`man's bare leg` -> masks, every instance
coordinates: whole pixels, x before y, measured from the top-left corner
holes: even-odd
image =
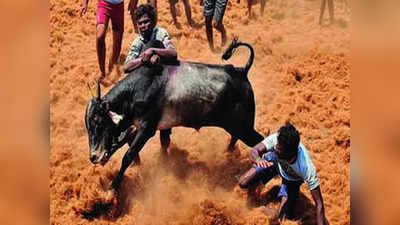
[[[96,47],[98,59],[98,62],[100,70],[100,80],[104,79],[106,74],[105,73],[105,66],[106,46],[105,41],[107,26],[107,24],[98,24],[96,28]]]
[[[261,1],[260,5],[261,3],[260,13],[261,17],[264,13],[265,5],[266,4],[266,0],[259,0]]]
[[[328,6],[329,10],[330,22],[331,24],[334,23],[334,7],[333,0],[328,0]]]
[[[187,19],[189,25],[192,26],[194,23],[193,19],[192,21],[191,8],[189,0],[183,0],[184,8],[185,8],[185,12]]]
[[[247,0],[248,6],[248,15],[250,19],[251,17],[251,12],[253,0]]]
[[[322,22],[325,9],[326,5],[326,0],[321,0],[320,14],[319,23],[321,26],[322,24]]]
[[[285,220],[285,216],[284,207],[287,201],[287,197],[283,196],[282,195],[281,201],[278,212],[279,219],[282,221],[284,218]]]
[[[215,20],[213,20],[213,27],[215,27],[221,34],[221,45],[224,46],[226,45],[227,39],[226,35],[226,31],[222,22],[222,20],[219,22],[218,22]]]
[[[154,7],[155,15],[155,19],[157,22],[158,17],[157,2],[157,0],[149,0],[151,1],[148,0],[149,3]]]
[[[113,33],[113,47],[111,60],[109,62],[109,73],[111,73],[115,65],[116,64],[118,63],[118,59],[121,51],[122,40],[123,32],[121,31],[114,30]]]
[[[177,0],[169,0],[170,6],[170,10],[174,24],[177,25],[178,21],[177,23],[176,6]]]
[[[207,37],[210,49],[214,52],[213,35],[212,20],[212,16],[206,16],[205,20],[206,30]]]
[[[138,29],[135,18],[135,12],[137,7],[138,1],[139,0],[130,0],[130,2],[128,8],[128,9],[130,13],[132,22],[134,27],[135,33],[138,33]]]

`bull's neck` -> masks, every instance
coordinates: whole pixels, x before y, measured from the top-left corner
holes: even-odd
[[[134,87],[132,79],[125,79],[119,82],[104,96],[104,100],[109,102],[110,110],[118,114],[123,116],[123,120],[121,122],[119,126],[121,129],[125,129],[131,125],[133,117],[133,106],[132,97],[134,94]]]

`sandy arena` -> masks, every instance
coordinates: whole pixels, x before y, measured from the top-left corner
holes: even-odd
[[[83,18],[79,17],[80,0],[50,0],[50,102],[51,106],[50,143],[50,225],[87,224],[186,225],[224,225],[277,224],[257,208],[263,205],[275,208],[279,205],[275,198],[281,179],[274,179],[258,193],[257,205],[249,206],[247,192],[240,189],[235,178],[251,167],[248,157],[249,148],[239,141],[233,153],[226,151],[230,136],[220,128],[201,128],[199,132],[188,128],[173,128],[171,154],[165,157],[160,153],[159,132],[141,150],[142,165],[128,167],[121,189],[119,199],[104,200],[109,182],[118,170],[127,146],[119,150],[104,167],[90,164],[87,134],[84,123],[85,108],[90,97],[86,84],[96,79],[99,72],[95,45],[96,1],[91,0],[87,14]],[[255,128],[263,135],[274,132],[287,121],[292,122],[301,133],[301,140],[310,152],[320,180],[326,215],[330,225],[350,224],[350,68],[349,59],[350,31],[350,12],[344,1],[335,1],[336,24],[320,27],[318,23],[320,0],[307,0],[291,1],[273,0],[267,1],[264,16],[259,15],[259,3],[252,7],[256,18],[249,19],[247,15],[247,2],[243,0],[238,4],[235,0],[231,0],[228,4],[224,19],[229,42],[235,35],[255,48],[255,61],[249,73],[249,78],[255,92],[256,108]],[[158,1],[158,25],[168,30],[177,49],[180,59],[218,64],[231,63],[240,67],[248,61],[248,49],[239,49],[229,62],[222,62],[219,32],[214,31],[214,41],[220,53],[212,53],[208,48],[202,11],[198,1],[191,1],[193,19],[197,24],[192,28],[188,26],[182,2],[177,3],[179,27],[173,26],[168,1]],[[314,203],[306,184],[302,185],[300,199],[296,211],[299,221],[286,221],[282,224],[316,224]],[[130,0],[125,0],[125,29],[119,67],[107,76],[110,81],[116,82],[124,76],[122,66],[131,42],[135,36],[127,7]],[[112,35],[110,27],[106,37],[107,51],[106,66],[111,52]],[[324,15],[328,23],[327,9]]]

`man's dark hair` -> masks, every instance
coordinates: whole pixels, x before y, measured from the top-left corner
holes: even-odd
[[[153,23],[154,25],[156,24],[155,17],[155,13],[154,8],[151,4],[147,3],[148,4],[143,4],[139,5],[135,12],[135,19],[138,20],[143,16],[146,14],[148,14],[147,15]]]
[[[281,127],[278,132],[278,141],[282,147],[285,153],[286,158],[290,158],[297,154],[298,147],[300,140],[299,132],[297,130],[292,124],[288,123],[286,125]]]

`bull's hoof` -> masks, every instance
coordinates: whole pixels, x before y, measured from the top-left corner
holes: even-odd
[[[119,198],[118,194],[115,190],[111,189],[105,193],[104,199],[105,201],[108,205],[108,210],[107,214],[110,218],[114,218],[118,217],[120,213],[119,202]]]
[[[117,194],[115,190],[111,189],[109,190],[105,193],[105,194],[104,198],[106,202],[112,202],[115,197],[116,199],[117,195]]]

